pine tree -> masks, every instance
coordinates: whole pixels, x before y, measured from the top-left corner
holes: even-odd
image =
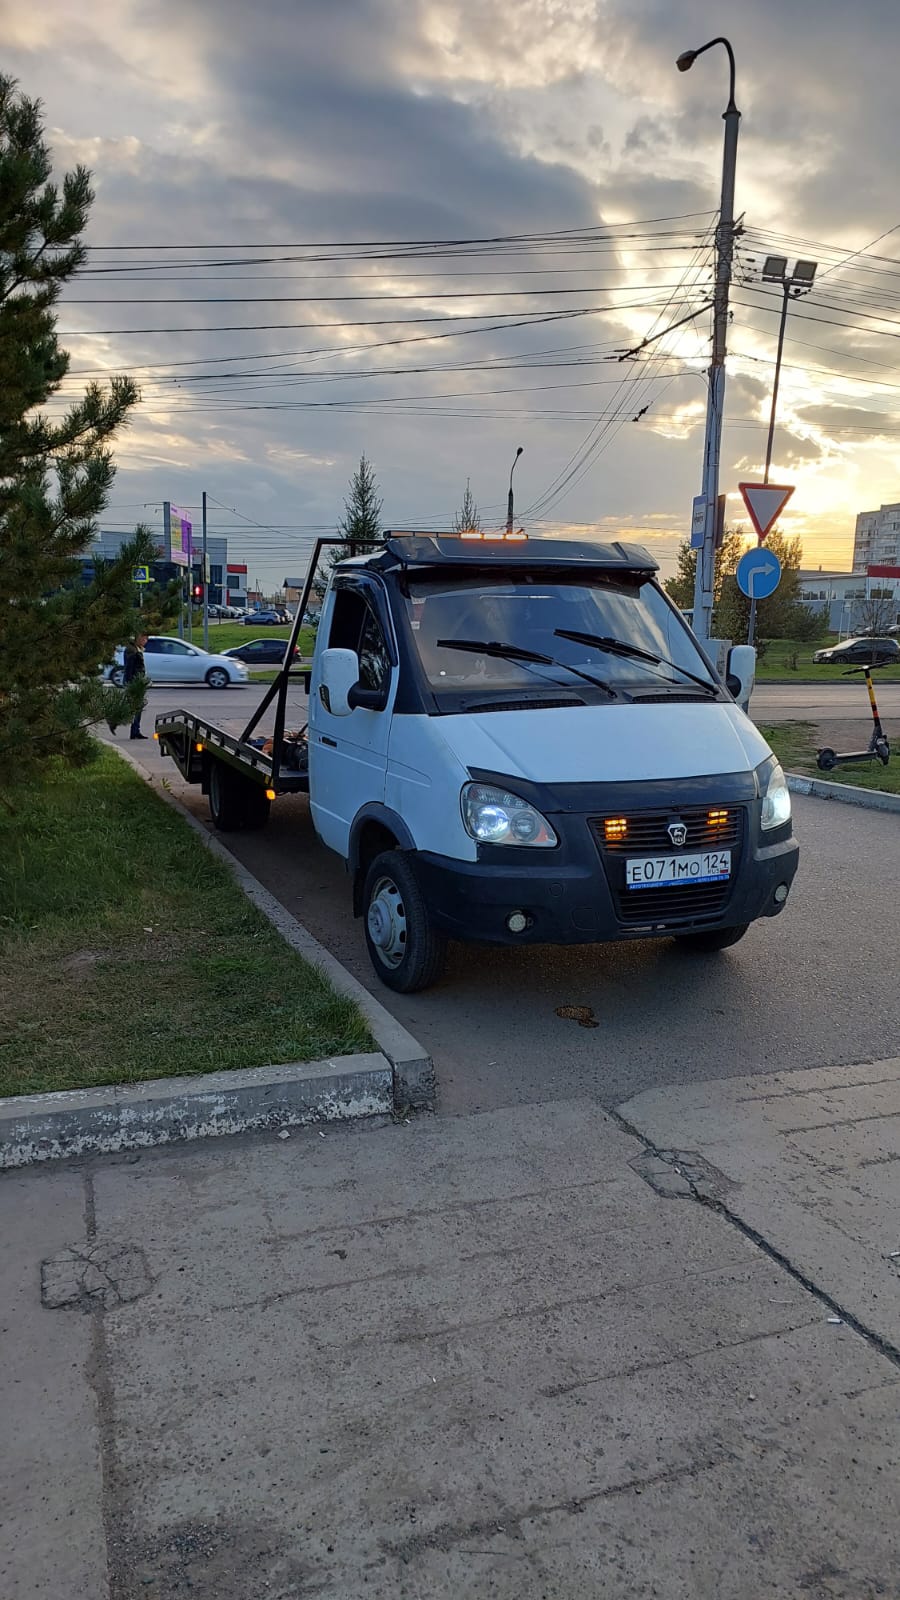
[[[51,180],[51,156],[43,137],[41,104],[20,94],[15,79],[0,75],[0,795],[34,772],[52,755],[80,765],[96,751],[88,730],[93,721],[125,721],[140,702],[142,688],[111,692],[100,685],[99,670],[137,627],[132,569],[155,558],[154,542],[146,529],[138,529],[119,559],[99,568],[91,584],[82,582],[82,562],[115,475],[109,445],[139,397],[131,379],[116,376],[107,387],[94,383],[53,417],[39,409],[63,387],[70,361],[57,342],[55,306],[62,288],[80,268],[87,254],[80,240],[93,198],[88,170],[81,166],[65,176],[60,190]]]
[[[383,537],[380,521],[382,501],[378,494],[375,474],[371,464],[363,453],[358,467],[351,478],[343,516],[338,525],[337,533],[346,543],[341,547],[335,547],[331,559],[331,565],[348,557],[364,554],[377,547]]]
[[[453,532],[458,533],[469,531],[482,531],[482,524],[479,510],[470,486],[470,480],[467,479],[465,492],[462,503],[453,520]]]

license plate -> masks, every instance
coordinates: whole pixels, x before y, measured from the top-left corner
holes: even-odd
[[[719,882],[729,878],[731,870],[731,850],[692,853],[675,856],[633,858],[626,860],[626,886],[630,889],[643,889],[649,887],[666,887],[678,884]]]

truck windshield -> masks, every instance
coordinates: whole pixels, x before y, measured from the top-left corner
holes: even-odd
[[[454,698],[463,693],[468,704],[477,692],[507,696],[528,689],[530,700],[538,686],[533,668],[515,657],[516,649],[550,659],[540,668],[548,695],[557,687],[576,688],[585,701],[610,701],[609,689],[626,699],[653,692],[702,699],[718,688],[682,619],[651,580],[639,574],[587,574],[581,571],[571,575],[456,573],[409,574],[406,602],[412,637],[429,684],[436,694]],[[504,653],[448,648],[453,640],[504,642]],[[575,681],[568,667],[605,682],[594,694],[588,683]],[[617,640],[624,648],[611,654],[588,640]]]

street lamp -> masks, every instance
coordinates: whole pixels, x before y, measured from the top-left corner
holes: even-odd
[[[734,199],[736,160],[740,113],[735,102],[735,57],[730,41],[719,35],[698,49],[684,52],[677,58],[677,68],[684,73],[692,67],[697,58],[716,45],[723,45],[729,60],[729,99],[723,117],[725,124],[721,197],[716,236],[716,273],[714,295],[713,347],[709,375],[707,413],[704,447],[702,498],[705,503],[704,542],[697,554],[693,619],[694,632],[702,642],[710,638],[713,601],[719,474],[725,387],[725,365],[728,307],[734,237]]]
[[[772,255],[766,257],[762,270],[762,282],[781,285],[783,295],[779,329],[770,418],[767,443],[764,482],[768,484],[773,446],[776,409],[789,297],[801,297],[812,289],[818,264],[810,260],[798,260],[789,272],[787,257]]]
[[[507,535],[511,536],[513,532],[514,510],[513,475],[514,470],[519,458],[523,452],[524,447],[518,447],[510,470],[507,513],[506,530]]]

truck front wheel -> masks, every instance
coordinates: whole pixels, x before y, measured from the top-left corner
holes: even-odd
[[[371,864],[365,880],[363,907],[366,941],[373,966],[379,978],[388,987],[400,993],[418,992],[434,984],[441,977],[446,957],[446,939],[432,925],[413,867],[403,853],[393,850],[380,854]]]

